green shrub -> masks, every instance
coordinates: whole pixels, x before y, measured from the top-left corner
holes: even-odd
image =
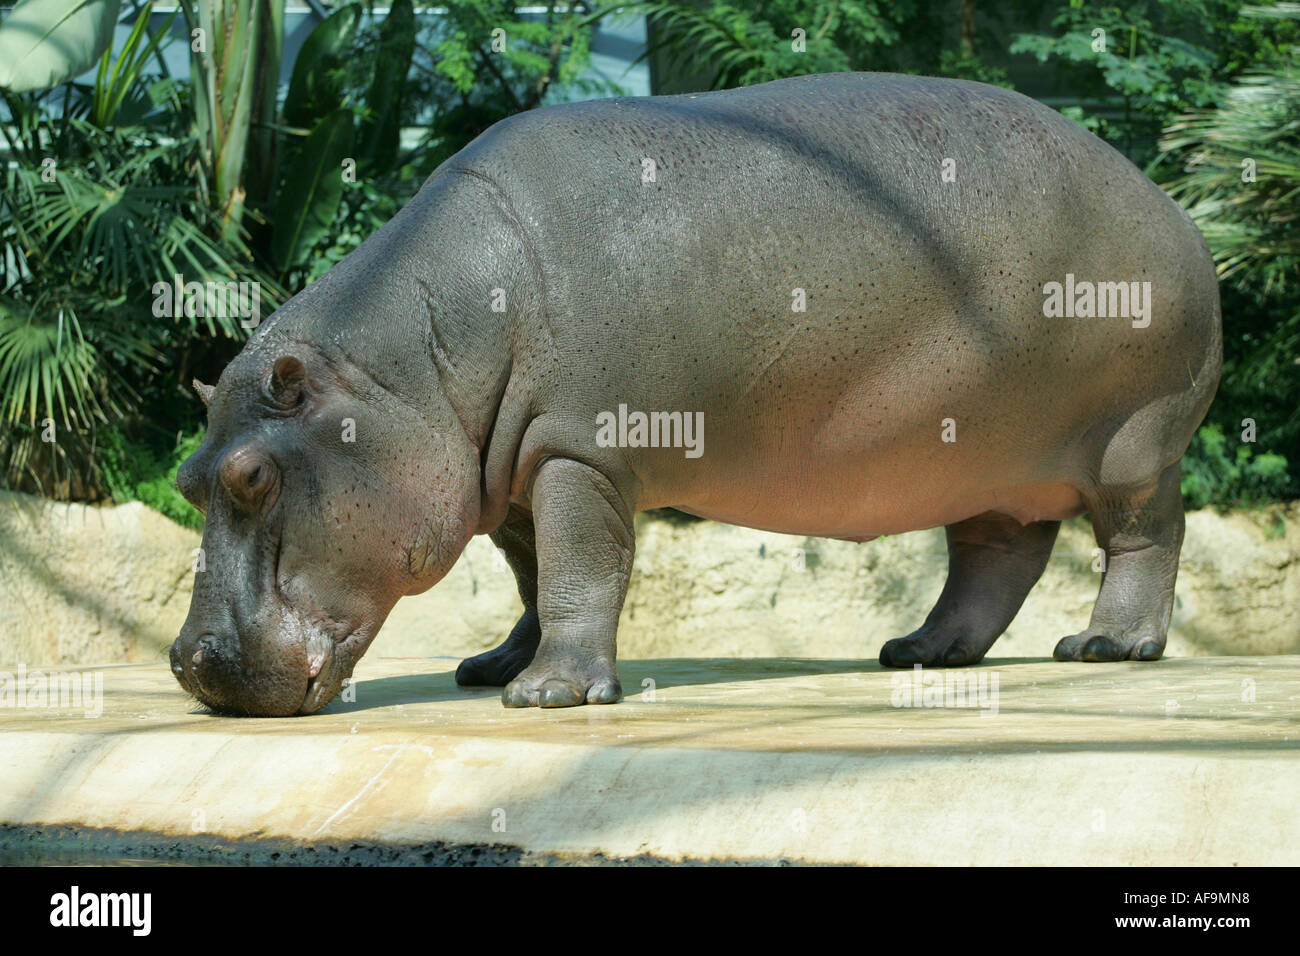
[[[181,494],[176,485],[178,467],[200,446],[205,432],[201,427],[193,434],[178,433],[171,451],[157,449],[144,442],[130,438],[117,428],[101,428],[98,433],[100,444],[100,463],[105,485],[116,502],[121,503],[138,500],[183,526],[199,530],[203,527],[203,516]]]
[[[1196,434],[1183,461],[1182,492],[1187,508],[1202,508],[1212,503],[1221,508],[1231,505],[1255,505],[1286,497],[1293,484],[1285,457],[1276,453],[1255,451],[1250,443],[1231,441],[1217,425],[1205,425]]]

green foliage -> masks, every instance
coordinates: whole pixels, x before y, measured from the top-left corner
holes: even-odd
[[[364,171],[379,174],[387,173],[396,163],[400,142],[400,133],[403,117],[401,106],[415,48],[417,28],[412,0],[394,0],[379,30],[373,75],[365,100],[365,114],[359,130],[359,158]]]
[[[274,84],[266,79],[278,74],[279,40],[274,34],[275,17],[266,15],[268,8],[279,8],[281,33],[283,0],[207,0],[197,3],[197,14],[192,14],[187,3],[182,6],[190,32],[199,40],[191,45],[191,84],[194,122],[204,178],[201,183],[211,190],[210,203],[219,213],[224,235],[232,240],[240,234],[247,191],[243,183],[253,117],[264,102],[264,87]]]
[[[1231,434],[1246,417],[1259,422],[1259,445],[1276,454],[1248,459],[1251,463],[1267,460],[1267,476],[1245,469],[1240,480],[1225,464],[1239,465],[1241,456],[1221,459],[1211,438],[1192,448],[1199,479],[1217,501],[1235,500],[1265,487],[1278,497],[1300,493],[1296,474],[1288,478],[1287,462],[1300,463],[1300,317],[1300,125],[1300,45],[1280,46],[1253,73],[1238,78],[1211,108],[1184,114],[1169,125],[1160,144],[1163,169],[1173,169],[1164,187],[1184,204],[1207,240],[1218,265],[1224,297],[1225,362],[1223,380],[1204,433]],[[1248,19],[1279,18],[1300,23],[1300,5],[1245,10]]]
[[[938,74],[945,76],[987,83],[1013,89],[1005,69],[987,64],[980,56],[973,53],[968,54],[955,50],[946,50],[941,54]]]
[[[614,9],[635,11],[650,17],[652,42],[646,56],[662,55],[672,73],[700,79],[688,88],[724,89],[798,75],[852,70],[932,74],[1009,85],[1005,70],[986,61],[980,36],[960,37],[951,28],[960,23],[960,3],[933,4],[900,0],[886,3],[873,0],[762,0],[742,5],[722,0],[649,0],[619,5]],[[946,47],[959,38],[958,48]],[[1038,7],[1032,0],[1025,7]]]
[[[178,468],[203,443],[204,429],[188,434],[178,433],[170,448],[159,448],[146,442],[129,438],[117,427],[101,429],[99,434],[100,450],[99,458],[107,489],[117,504],[137,500],[160,512],[179,524],[201,531],[204,516],[179,493],[176,483]]]
[[[1215,254],[1223,278],[1248,276],[1265,291],[1284,293],[1296,282],[1300,259],[1300,232],[1295,227],[1300,220],[1300,51],[1273,71],[1244,77],[1226,91],[1219,106],[1181,117],[1168,128],[1160,148],[1181,164],[1183,173],[1166,181],[1165,188],[1188,208]]]
[[[637,6],[658,21],[660,39],[647,50],[646,57],[664,48],[671,50],[670,62],[676,65],[707,63],[715,70],[710,86],[715,90],[764,82],[787,76],[850,70],[850,62],[845,52],[835,44],[833,31],[837,21],[838,3],[813,4],[822,10],[808,10],[810,23],[819,11],[823,15],[815,20],[819,25],[810,32],[802,27],[804,35],[796,40],[790,33],[779,37],[771,22],[760,17],[769,9],[754,13],[725,2],[715,2],[705,8],[676,0],[654,0]],[[796,50],[795,42],[802,42],[804,50]]]
[[[740,6],[721,0],[700,4],[684,0],[650,0],[620,6],[652,17],[658,38],[645,53],[646,57],[665,50],[670,66],[692,70],[708,63],[708,89],[723,89],[769,81],[788,76],[879,68],[878,52],[899,42],[909,18],[917,13],[912,3],[886,4],[865,0],[772,0]]]
[[[167,19],[161,29],[145,43],[152,6],[150,1],[142,10],[119,56],[114,60],[109,49],[105,49],[100,59],[97,78],[93,89],[90,119],[98,128],[107,128],[119,114],[127,98],[136,91],[145,61],[158,53],[176,16],[176,11]]]
[[[0,409],[0,456],[6,460],[5,481],[14,487],[91,497],[95,495],[95,428],[130,413],[143,385],[158,373],[163,357],[184,367],[184,351],[176,346],[203,328],[207,334],[243,335],[234,318],[155,316],[153,308],[153,285],[178,273],[197,280],[258,280],[242,244],[222,237],[220,226],[192,175],[196,147],[180,113],[181,93],[176,83],[144,75],[145,52],[155,46],[138,38],[112,63],[104,59],[94,85],[67,84],[57,91],[28,94],[0,93],[13,121],[0,128],[12,162],[0,173]],[[55,441],[41,441],[49,419]],[[49,108],[56,97],[61,110]]]
[[[1287,458],[1279,454],[1255,451],[1250,444],[1229,440],[1218,425],[1203,426],[1197,433],[1183,462],[1182,490],[1185,506],[1194,509],[1213,505],[1222,508],[1234,505],[1250,506],[1284,498],[1294,493],[1294,481],[1288,470]]]
[[[259,248],[277,274],[295,286],[323,274],[321,264],[331,265],[338,259],[331,255],[340,234],[352,234],[361,223],[355,221],[367,198],[347,196],[360,184],[373,189],[397,164],[407,78],[416,44],[414,8],[410,0],[395,0],[387,17],[361,31],[361,4],[347,4],[322,22],[311,32],[296,61],[284,108],[284,119],[298,129],[285,129],[280,147],[281,179],[268,204],[269,240]],[[356,175],[345,182],[342,163],[352,158]]]
[[[313,248],[333,227],[345,186],[341,173],[343,161],[351,155],[354,137],[354,116],[350,109],[339,108],[321,117],[286,169],[285,179],[278,193],[271,246],[272,263],[281,273],[304,262]]]
[[[345,66],[347,53],[354,39],[362,11],[361,3],[348,3],[338,9],[314,28],[303,44],[294,63],[291,79],[282,108],[285,121],[295,126],[310,127],[316,119],[337,109],[344,96],[346,73]]]
[[[406,160],[429,172],[500,119],[556,100],[560,87],[563,95],[597,96],[621,93],[617,84],[585,74],[591,62],[590,37],[596,23],[620,9],[613,6],[587,11],[580,5],[550,5],[542,16],[521,12],[522,5],[481,0],[451,0],[443,17],[422,20],[404,109],[412,116],[429,116],[425,134]]]
[[[120,0],[21,0],[0,25],[0,86],[13,94],[44,90],[71,79],[93,66],[110,45],[120,9]]]
[[[1119,8],[1104,2],[1079,1],[1060,8],[1052,21],[1053,35],[1019,34],[1009,51],[1033,55],[1040,63],[1052,62],[1064,69],[1075,97],[1089,101],[1087,126],[1142,163],[1150,158],[1155,138],[1166,116],[1184,109],[1208,106],[1222,87],[1216,76],[1217,56],[1207,45],[1183,38],[1190,35],[1198,38],[1210,3],[1161,0]]]

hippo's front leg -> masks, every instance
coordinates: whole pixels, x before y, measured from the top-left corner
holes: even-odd
[[[532,500],[538,568],[537,607],[541,625],[541,640],[531,664],[503,689],[505,707],[562,707],[590,703],[614,703],[623,696],[616,670],[616,630],[628,583],[635,546],[631,510],[611,482],[593,467],[568,459],[550,458],[541,465],[533,481]]]

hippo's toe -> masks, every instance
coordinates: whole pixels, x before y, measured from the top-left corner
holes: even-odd
[[[553,678],[544,682],[539,689],[537,697],[537,705],[541,707],[568,707],[575,706],[585,703],[585,696],[584,689],[574,682]]]
[[[930,665],[937,663],[940,653],[938,649],[928,646],[913,634],[907,637],[892,639],[882,647],[879,657],[881,665],[887,667],[910,667],[917,664]]]

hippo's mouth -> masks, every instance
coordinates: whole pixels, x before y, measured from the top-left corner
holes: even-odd
[[[323,707],[339,693],[345,681],[351,676],[353,667],[367,646],[368,627],[363,625],[353,629],[340,639],[336,639],[318,625],[308,625],[309,629],[306,645],[308,670],[308,679],[303,703],[298,712],[301,716],[311,714]]]
[[[364,624],[352,627],[290,599],[280,572],[281,544],[277,538],[272,570],[273,588],[282,613],[282,626],[287,631],[301,633],[306,657],[307,679],[303,702],[296,713],[303,715],[314,713],[336,696],[347,678],[351,676],[352,667],[367,645],[365,638],[370,628]]]

